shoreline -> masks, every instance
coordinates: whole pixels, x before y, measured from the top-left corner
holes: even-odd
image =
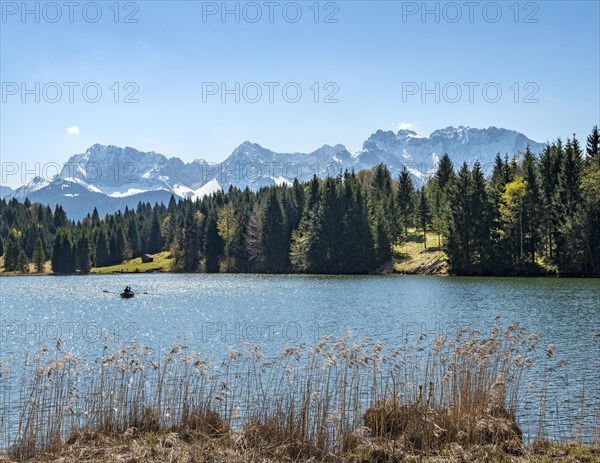
[[[334,277],[345,276],[418,276],[445,277],[472,278],[521,278],[532,279],[539,278],[558,279],[562,280],[569,279],[600,279],[600,276],[562,276],[550,273],[534,275],[528,274],[494,275],[456,275],[445,272],[435,273],[422,273],[402,271],[396,271],[386,272],[357,274],[359,273],[344,274],[292,273],[294,272],[282,273],[233,272],[216,272],[212,273],[204,272],[186,272],[160,271],[128,272],[116,271],[114,272],[101,272],[79,273],[66,274],[52,273],[18,273],[12,272],[8,273],[0,272],[0,278],[33,277],[60,277],[69,276],[75,277],[121,275],[142,275],[161,274],[184,275],[248,275],[315,276],[330,276]]]
[[[129,428],[119,435],[104,434],[87,431],[76,433],[52,450],[24,459],[12,459],[6,454],[0,453],[0,463],[14,463],[18,462],[35,463],[42,461],[49,463],[77,463],[83,459],[89,463],[116,463],[126,461],[151,461],[159,463],[189,463],[197,461],[208,461],[216,463],[244,463],[252,461],[260,461],[266,463],[318,462],[347,463],[379,463],[383,462],[430,463],[477,463],[484,461],[491,463],[592,463],[600,461],[600,446],[576,442],[554,442],[538,439],[529,444],[485,445],[462,446],[455,444],[435,452],[427,452],[399,448],[388,442],[370,442],[364,439],[351,451],[343,455],[311,455],[301,443],[273,442],[269,435],[259,433],[260,429],[200,432],[188,429],[159,432],[142,431],[135,428]]]

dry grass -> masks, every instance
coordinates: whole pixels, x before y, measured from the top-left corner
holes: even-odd
[[[24,275],[33,276],[48,275],[52,274],[51,260],[45,261],[43,272],[37,272],[35,264],[31,263],[27,264],[27,272],[13,271],[7,272],[4,267],[4,257],[0,255],[0,276],[20,276]]]
[[[546,357],[546,351],[538,348],[540,335],[529,333],[516,323],[506,328],[496,327],[485,337],[469,328],[460,329],[452,339],[441,335],[424,353],[419,346],[407,344],[397,349],[386,349],[382,343],[348,337],[337,339],[324,338],[314,346],[288,347],[275,358],[264,359],[260,345],[246,343],[240,351],[231,349],[226,359],[219,361],[179,344],[159,360],[151,349],[124,345],[111,353],[105,345],[102,356],[91,363],[63,351],[60,341],[50,350],[45,348],[25,360],[19,375],[7,364],[0,365],[2,404],[0,436],[11,459],[19,461],[78,461],[220,461],[402,461],[398,455],[466,461],[495,461],[480,458],[479,451],[520,458],[526,451],[514,415],[523,391],[521,378],[537,357]],[[465,452],[475,455],[474,460],[465,458]],[[18,414],[8,413],[17,406]]]
[[[422,233],[417,230],[411,230],[401,243],[394,245],[393,249],[394,261],[394,272],[405,274],[446,274],[447,270],[446,255],[441,249],[440,239],[437,234],[431,233],[427,233],[427,248],[425,244]]]

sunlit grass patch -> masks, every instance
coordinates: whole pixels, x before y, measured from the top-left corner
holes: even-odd
[[[162,272],[166,272],[171,271],[173,260],[169,252],[162,252],[153,255],[153,262],[143,263],[141,258],[137,258],[129,260],[121,264],[106,267],[92,268],[91,273],[103,274],[118,273],[129,273]]]
[[[394,271],[398,273],[419,274],[436,273],[434,274],[446,273],[446,255],[443,251],[440,245],[440,237],[434,233],[426,233],[426,242],[423,234],[419,230],[411,229],[406,237],[402,237],[401,242],[393,245]]]

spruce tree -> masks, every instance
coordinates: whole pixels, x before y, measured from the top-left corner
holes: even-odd
[[[103,224],[98,229],[96,237],[95,248],[95,257],[94,261],[96,267],[103,267],[107,266],[111,264],[111,259],[108,239],[105,227]]]
[[[187,272],[195,272],[198,270],[199,260],[199,236],[203,218],[200,212],[194,212],[193,207],[188,207],[185,216],[183,231],[183,236],[182,251],[184,256],[183,263],[183,270]]]
[[[127,242],[129,246],[130,253],[132,258],[139,257],[141,253],[140,248],[140,242],[138,230],[138,225],[135,216],[131,216],[128,220],[127,225]]]
[[[79,237],[76,242],[75,247],[75,262],[77,270],[81,273],[86,274],[91,270],[92,266],[92,262],[91,255],[92,253],[90,239],[86,230]]]
[[[28,264],[27,257],[23,249],[22,248],[19,252],[17,259],[17,269],[19,272],[26,273],[28,272]]]
[[[205,272],[210,273],[215,273],[219,271],[219,259],[221,247],[221,240],[218,233],[216,214],[215,212],[210,212],[206,220],[204,244]]]
[[[52,258],[52,268],[54,273],[65,274],[74,273],[75,269],[75,263],[71,233],[64,227],[62,227],[57,230],[54,240],[54,244]]]
[[[46,260],[44,251],[41,239],[38,237],[34,245],[33,256],[32,258],[37,272],[44,272],[45,259]]]
[[[597,125],[592,129],[591,134],[587,138],[586,148],[586,152],[588,159],[600,165],[600,132]]]
[[[17,270],[18,266],[18,257],[20,253],[21,249],[20,244],[20,235],[17,231],[13,229],[10,233],[5,243],[4,256],[4,267],[6,271],[13,271]]]
[[[536,158],[528,146],[524,155],[523,163],[524,179],[526,183],[526,189],[524,201],[524,217],[525,247],[529,256],[529,260],[532,265],[536,263],[536,254],[538,247],[540,223],[540,205],[541,197],[537,172]]]
[[[147,249],[143,250],[143,253],[155,254],[162,250],[162,238],[161,234],[160,223],[157,210],[153,210],[152,219],[151,218],[149,234],[147,245]]]
[[[467,164],[463,163],[456,180],[450,191],[450,198],[452,205],[450,219],[448,226],[448,234],[445,244],[445,250],[448,257],[448,264],[451,272],[460,275],[467,275],[472,272],[471,257],[471,205],[469,199],[471,176]]]
[[[411,177],[411,175],[405,165],[398,179],[397,206],[398,204],[399,213],[402,219],[403,230],[405,238],[408,234],[408,230],[411,225],[411,219],[413,214],[414,196],[414,186]]]
[[[557,205],[558,199],[557,191],[558,187],[558,172],[555,161],[556,153],[555,147],[548,144],[544,149],[541,155],[539,166],[541,203],[539,208],[541,224],[544,230],[544,246],[546,257],[550,262],[553,258],[554,252],[555,231],[558,223],[558,209]]]
[[[55,229],[57,230],[62,227],[67,227],[68,225],[68,220],[66,214],[61,205],[57,205],[55,209],[53,218],[54,224]]]
[[[425,187],[423,187],[419,194],[419,203],[418,218],[420,227],[422,231],[423,237],[423,241],[425,249],[427,249],[427,233],[429,229],[429,225],[431,220],[431,212],[430,208],[429,201]]]
[[[267,195],[264,210],[264,215],[260,239],[260,247],[262,259],[262,264],[265,271],[271,273],[279,273],[284,271],[288,265],[289,251],[288,243],[285,238],[285,228],[283,218],[282,209],[274,190]]]
[[[491,218],[491,209],[486,190],[485,178],[481,169],[481,165],[478,160],[474,165],[471,175],[471,180],[468,187],[469,217],[469,221],[471,225],[470,236],[471,243],[469,247],[471,254],[469,258],[473,272],[478,274],[487,273],[489,270],[489,263],[492,253],[490,240]]]
[[[96,225],[100,223],[100,219],[98,211],[96,207],[95,206],[92,214],[91,219],[93,225]]]

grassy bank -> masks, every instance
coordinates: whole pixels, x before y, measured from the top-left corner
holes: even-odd
[[[553,346],[540,346],[540,335],[528,332],[515,323],[506,328],[495,326],[485,337],[469,328],[460,329],[453,338],[442,335],[426,346],[415,342],[395,347],[364,339],[326,337],[313,346],[286,347],[276,358],[264,358],[260,345],[247,343],[239,350],[231,348],[226,358],[216,359],[178,345],[159,358],[152,350],[138,345],[118,345],[112,353],[105,344],[102,357],[89,362],[63,351],[60,340],[53,349],[44,348],[26,359],[22,366],[0,365],[3,412],[0,424],[0,440],[8,445],[6,457],[16,461],[229,461],[328,461],[351,462],[426,461],[540,461],[597,461],[599,453],[595,447],[549,445],[539,442],[527,448],[515,414],[526,387],[522,382],[525,371],[542,360],[548,375],[559,367],[552,362]],[[12,416],[6,413],[7,405],[18,405],[20,413]],[[548,382],[539,385],[542,398]]]
[[[600,461],[600,447],[577,444],[555,444],[540,440],[529,446],[524,446],[515,451],[507,452],[498,446],[490,445],[463,447],[459,445],[451,446],[432,455],[396,449],[389,443],[361,443],[351,452],[343,456],[329,455],[321,458],[301,456],[293,444],[273,444],[267,435],[258,435],[247,430],[230,431],[218,436],[188,430],[181,432],[143,432],[131,429],[120,435],[109,435],[89,433],[80,433],[72,435],[67,442],[52,452],[41,453],[26,461],[30,463],[141,463],[145,462],[162,463],[247,463],[251,462],[270,463],[295,463],[302,462],[313,463],[324,461],[335,463],[550,463],[596,463]],[[16,460],[0,456],[0,463],[11,463]]]
[[[52,268],[51,263],[48,259],[44,265],[43,271],[38,272],[34,264],[31,263],[27,264],[27,272],[13,271],[7,272],[4,267],[4,257],[0,255],[0,275],[5,276],[15,276],[26,275],[39,276],[48,275],[52,274]]]
[[[153,255],[153,262],[143,263],[141,257],[125,261],[124,263],[106,267],[93,268],[90,273],[94,274],[131,273],[165,272],[169,272],[171,270],[173,260],[169,252],[162,252],[157,254]]]
[[[429,233],[426,236],[426,240],[422,233],[417,230],[412,229],[401,243],[393,246],[394,272],[404,274],[446,274],[447,270],[446,255],[441,248],[440,239],[437,234]]]
[[[144,273],[167,272],[171,271],[173,260],[169,252],[163,252],[153,255],[153,262],[143,263],[141,258],[127,260],[121,264],[111,266],[94,268],[90,270],[90,274],[107,274],[130,273]],[[4,259],[0,255],[0,275],[5,276],[41,276],[53,274],[51,261],[47,261],[42,272],[37,271],[34,264],[28,264],[27,268],[27,272],[15,271],[7,272],[4,268]]]

